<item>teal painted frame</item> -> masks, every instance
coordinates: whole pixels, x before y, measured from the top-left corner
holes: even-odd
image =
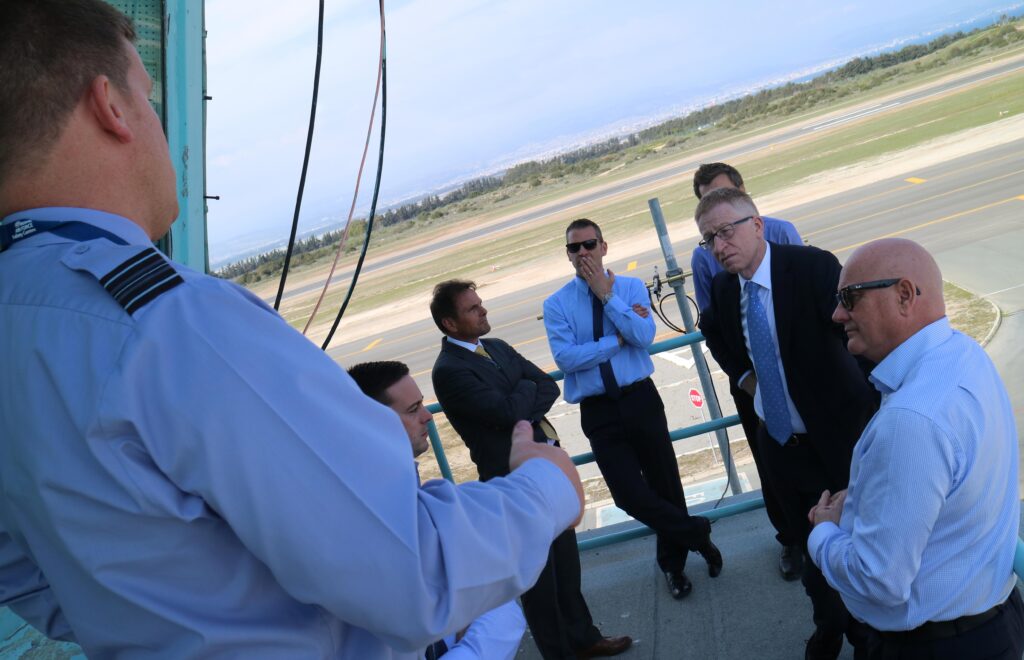
[[[170,256],[176,261],[202,272],[209,272],[206,213],[205,138],[206,112],[206,83],[204,2],[200,0],[164,0],[164,48],[166,128],[171,157],[177,176],[179,216],[171,228]]]

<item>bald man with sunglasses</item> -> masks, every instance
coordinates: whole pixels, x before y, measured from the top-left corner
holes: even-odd
[[[999,374],[981,346],[951,327],[945,313],[940,268],[920,245],[906,239],[884,239],[864,245],[851,255],[841,274],[833,317],[849,334],[848,350],[878,363],[869,378],[884,400],[855,446],[848,491],[824,492],[808,516],[814,527],[807,544],[812,558],[867,632],[869,658],[928,658],[933,660],[1020,659],[1024,650],[1024,610],[1013,569],[1020,512],[1018,493],[1018,443],[1012,406]]]

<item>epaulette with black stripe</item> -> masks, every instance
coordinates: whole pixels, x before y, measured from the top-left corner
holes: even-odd
[[[182,278],[157,250],[150,247],[137,254],[115,268],[99,280],[101,284],[129,314],[133,314],[154,299],[184,282]]]

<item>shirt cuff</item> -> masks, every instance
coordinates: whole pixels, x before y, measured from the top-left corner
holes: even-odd
[[[819,552],[831,537],[842,533],[842,530],[834,523],[830,521],[825,521],[815,526],[808,537],[807,545],[808,553],[815,565],[821,568],[821,564],[818,557]]]
[[[579,500],[575,489],[567,476],[551,461],[539,458],[534,458],[525,462],[508,476],[525,478],[531,482],[547,503],[553,519],[556,525],[555,536],[565,530],[578,518],[580,511]]]
[[[604,335],[598,341],[599,350],[601,355],[604,359],[603,361],[609,359],[617,353],[621,347],[616,334]]]
[[[614,292],[612,292],[612,295],[605,307],[609,308],[620,313],[624,313],[631,311],[631,307],[627,305],[623,298]]]

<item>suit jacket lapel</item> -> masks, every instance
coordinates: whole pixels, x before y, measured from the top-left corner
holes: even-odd
[[[488,381],[492,381],[500,377],[507,381],[508,377],[502,369],[498,367],[497,357],[491,343],[486,344],[485,348],[495,361],[493,361],[472,352],[462,347],[449,343],[446,337],[442,341],[444,351],[454,358],[459,360],[467,367]]]
[[[722,327],[728,331],[730,343],[734,346],[739,355],[746,356],[745,341],[743,335],[740,304],[740,289],[738,276],[730,273],[725,280],[725,299],[729,304],[724,308],[727,312],[727,317],[723,319]]]

